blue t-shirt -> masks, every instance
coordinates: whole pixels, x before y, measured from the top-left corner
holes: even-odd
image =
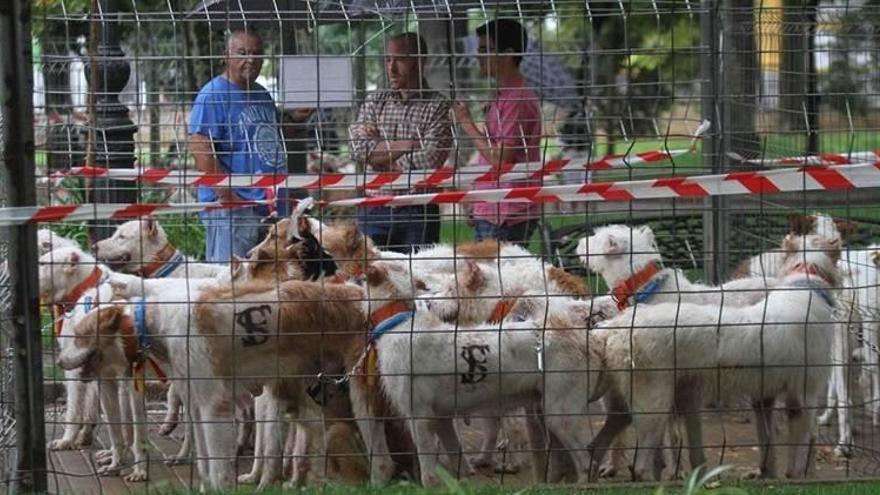
[[[286,173],[286,155],[280,133],[275,105],[270,94],[261,86],[257,84],[249,90],[244,90],[223,76],[217,76],[206,84],[199,93],[194,103],[190,117],[189,133],[203,135],[212,139],[219,165],[229,173],[256,174]],[[244,199],[257,200],[266,198],[265,190],[257,188],[236,188],[235,192]],[[212,187],[199,187],[199,202],[216,201],[216,195]]]

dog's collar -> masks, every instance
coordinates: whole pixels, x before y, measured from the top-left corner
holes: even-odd
[[[801,278],[792,282],[790,286],[807,288],[818,295],[828,306],[833,308],[835,306],[833,296],[828,288],[814,283],[808,278]]]
[[[85,292],[100,285],[102,281],[103,272],[100,268],[96,266],[89,276],[63,297],[58,304],[53,305],[53,314],[54,320],[53,329],[53,333],[55,337],[59,336],[63,328],[63,322],[65,315],[71,311],[82,297]],[[91,299],[83,302],[90,308],[91,306]]]
[[[103,272],[97,265],[87,278],[77,285],[60,300],[59,304],[64,308],[64,312],[68,312],[76,304],[86,291],[87,291],[98,286],[102,280]]]
[[[637,303],[647,301],[659,288],[661,279],[651,281],[660,270],[658,263],[651,263],[616,286],[611,293],[612,298],[616,303],[619,310],[622,310],[629,306],[629,301],[634,295]]]
[[[519,299],[519,296],[510,296],[512,297],[501,298],[495,306],[487,322],[494,324],[499,323],[508,316],[515,306]]]
[[[163,383],[167,381],[167,376],[152,356],[148,355],[152,344],[146,326],[146,306],[143,298],[132,298],[133,310],[133,317],[124,314],[119,328],[119,332],[123,340],[123,349],[130,368],[130,372],[134,382],[134,388],[136,392],[141,393],[145,390],[145,380],[144,376],[146,365],[150,366],[154,373]]]
[[[142,268],[138,273],[143,278],[164,278],[171,274],[185,259],[184,255],[179,251],[170,243],[167,243],[162,249],[154,255],[153,261]]]
[[[388,332],[392,328],[414,316],[414,311],[407,302],[399,300],[393,301],[381,307],[370,315],[371,330],[369,335],[368,342],[372,343],[379,339],[383,334]]]

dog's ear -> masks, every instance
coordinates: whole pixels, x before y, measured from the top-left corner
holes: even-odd
[[[67,256],[67,258],[63,261],[64,267],[63,269],[64,273],[69,275],[74,273],[78,268],[81,258],[79,252],[74,250],[70,252]]]
[[[845,219],[835,219],[834,222],[843,239],[847,240],[857,233],[859,226],[857,222]]]
[[[841,250],[841,239],[834,239],[832,240],[827,240],[827,246],[830,257],[835,264],[840,260]]]
[[[625,250],[625,244],[613,234],[607,233],[605,239],[605,247],[604,251],[606,255],[622,254]]]
[[[474,261],[467,259],[469,260],[465,260],[465,266],[463,272],[464,281],[464,286],[471,294],[475,294],[481,289],[486,286],[487,282],[484,274],[480,267]]]
[[[787,215],[787,219],[789,226],[789,232],[798,235],[806,235],[813,231],[815,223],[815,218],[812,216],[807,216],[800,214],[795,213]]]
[[[152,216],[147,216],[144,220],[144,226],[146,234],[149,239],[155,239],[158,234],[158,223]]]
[[[242,266],[242,259],[233,253],[230,267],[231,271],[231,279],[236,280],[241,272]]]
[[[801,235],[790,233],[789,232],[783,240],[781,247],[782,250],[788,252],[792,252],[796,251],[800,249],[800,238],[803,236]]]
[[[378,286],[388,280],[388,270],[383,266],[375,264],[368,264],[364,272],[366,278],[367,284],[371,286]]]
[[[310,232],[305,232],[303,236],[303,241],[297,244],[301,246],[298,250],[299,258],[303,260],[305,273],[307,280],[316,280],[322,276],[331,276],[335,274],[338,268],[337,264],[333,258]]]

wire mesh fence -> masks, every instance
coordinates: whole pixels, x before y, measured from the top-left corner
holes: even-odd
[[[31,28],[37,205],[0,204],[0,225],[38,222],[39,277],[45,421],[49,487],[54,492],[111,492],[260,484],[410,480],[435,485],[447,474],[481,483],[521,486],[539,482],[601,483],[675,478],[703,464],[734,466],[725,477],[808,477],[826,480],[876,478],[880,393],[877,319],[880,215],[877,209],[878,115],[877,4],[863,1],[513,1],[98,1],[33,2]],[[25,441],[11,434],[16,417],[12,389],[11,309],[2,303],[19,289],[0,271],[0,418],[4,480],[16,480],[13,467]]]

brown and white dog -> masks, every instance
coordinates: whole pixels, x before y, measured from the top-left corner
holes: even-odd
[[[269,386],[277,392],[277,415],[290,410],[296,417],[310,405],[305,392],[310,379],[322,372],[328,363],[341,362],[344,369],[352,370],[363,347],[366,321],[360,308],[363,292],[359,287],[291,281],[265,284],[244,284],[229,288],[204,290],[192,312],[190,292],[165,293],[161,301],[147,301],[145,333],[152,339],[154,352],[169,355],[172,379],[187,379],[186,401],[194,421],[197,464],[204,488],[223,488],[235,483],[235,432],[230,428],[236,404]],[[124,346],[124,335],[120,333],[127,314],[126,305],[110,305],[93,310],[77,329],[77,338],[61,357],[69,365],[84,364],[96,353],[118,353]],[[350,386],[355,416],[369,418],[366,399],[355,379]],[[280,460],[281,446],[277,438],[267,446],[266,456]],[[381,467],[390,478],[390,460]],[[102,339],[88,338],[95,333],[102,335]]]

